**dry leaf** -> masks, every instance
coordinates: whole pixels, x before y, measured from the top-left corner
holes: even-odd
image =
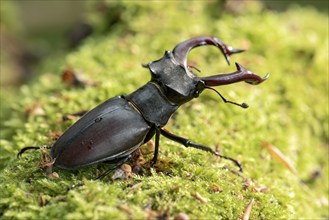
[[[265,142],[261,145],[264,147],[268,150],[273,158],[284,165],[286,167],[293,173],[296,175],[297,175],[297,171],[294,166],[288,158],[277,148],[271,144],[267,142]]]
[[[202,196],[197,192],[195,194],[195,198],[197,199],[202,203],[207,203],[208,201],[208,199]]]
[[[93,82],[88,80],[83,79],[81,75],[75,72],[72,68],[68,67],[69,68],[64,69],[61,78],[63,83],[68,86],[92,86],[97,85]]]
[[[128,193],[129,194],[133,194],[136,190],[142,186],[142,182],[138,183],[132,186],[131,189]]]
[[[127,179],[132,176],[132,170],[131,166],[127,164],[122,164],[124,165],[121,165],[120,169],[116,169],[115,172],[112,177],[112,180],[119,179]]]
[[[254,199],[252,199],[247,206],[241,219],[244,220],[249,220],[250,215],[254,201]]]
[[[215,192],[214,193],[218,192],[222,192],[223,190],[221,187],[214,183],[213,183],[211,187],[211,192]]]
[[[178,213],[174,218],[174,220],[189,220],[189,218],[187,214],[180,212],[182,213]]]

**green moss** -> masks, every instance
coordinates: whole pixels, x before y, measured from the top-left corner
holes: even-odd
[[[1,117],[1,133],[0,214],[3,219],[142,219],[155,214],[168,214],[172,217],[183,211],[192,219],[235,219],[241,217],[249,201],[254,197],[255,201],[250,219],[328,218],[328,96],[328,17],[310,8],[295,7],[280,13],[266,10],[257,2],[247,0],[244,10],[238,14],[223,11],[220,5],[213,3],[202,4],[198,2],[144,3],[108,3],[103,6],[113,7],[117,14],[110,23],[105,23],[109,15],[91,12],[89,17],[98,33],[90,38],[76,51],[69,54],[62,60],[45,60],[46,73],[30,84],[21,87],[20,95],[14,97],[4,96],[6,117]],[[244,174],[238,174],[234,165],[226,160],[219,160],[210,154],[193,149],[187,149],[162,137],[159,166],[127,181],[113,181],[109,178],[99,181],[92,181],[97,176],[95,166],[74,172],[54,168],[61,178],[55,180],[49,179],[43,170],[38,168],[40,152],[27,152],[20,161],[15,158],[18,150],[29,145],[49,145],[54,142],[49,132],[64,131],[73,121],[62,122],[62,115],[92,108],[102,101],[119,94],[132,92],[149,80],[149,73],[139,65],[160,58],[165,50],[171,50],[177,43],[196,35],[213,35],[236,47],[247,48],[248,52],[232,57],[232,63],[236,61],[261,75],[271,72],[270,78],[258,87],[240,83],[219,88],[221,93],[230,100],[249,103],[250,108],[246,110],[224,104],[216,94],[205,91],[199,99],[194,100],[181,107],[166,127],[172,132],[212,147],[219,146],[223,154],[231,156],[241,161],[244,167]],[[234,66],[227,67],[218,50],[211,48],[200,48],[191,53],[188,60],[199,67],[204,75],[234,71]],[[68,65],[86,78],[98,82],[97,86],[88,86],[84,88],[67,88],[60,82],[60,74]],[[281,163],[271,158],[270,154],[261,144],[265,142],[269,142],[278,148],[296,167],[298,174],[294,175]],[[45,114],[26,115],[25,109],[37,103]],[[66,193],[64,188],[82,180],[87,185]],[[256,192],[253,187],[266,186],[267,192]],[[208,200],[204,204],[196,198],[196,192]],[[108,165],[97,165],[101,173]],[[311,176],[315,171],[321,174],[317,179]],[[141,184],[135,191],[131,188],[136,184]],[[222,190],[214,190],[215,185]]]

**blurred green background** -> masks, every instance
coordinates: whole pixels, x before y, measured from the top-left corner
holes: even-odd
[[[328,183],[329,113],[328,33],[328,1],[237,1],[151,1],[0,1],[1,23],[0,38],[1,42],[0,145],[0,218],[9,219],[135,219],[176,218],[183,212],[191,219],[235,219],[240,218],[251,199],[255,199],[250,219],[328,219]],[[62,121],[63,115],[93,108],[106,99],[120,94],[132,92],[149,80],[149,73],[139,65],[160,58],[165,50],[171,50],[178,43],[191,37],[201,35],[215,35],[234,47],[246,49],[248,51],[232,57],[232,63],[236,61],[262,76],[270,71],[271,77],[260,86],[251,86],[241,83],[218,88],[227,99],[239,102],[247,102],[251,107],[247,110],[224,104],[216,94],[204,92],[201,97],[185,105],[173,116],[167,127],[172,133],[191,138],[196,142],[219,148],[223,153],[241,161],[245,169],[243,174],[236,174],[231,163],[222,160],[218,161],[207,153],[185,148],[161,138],[160,164],[153,169],[146,168],[144,174],[127,180],[113,181],[109,178],[99,182],[93,181],[99,172],[105,170],[107,166],[101,165],[76,172],[55,169],[61,178],[52,180],[38,167],[40,152],[28,152],[21,161],[16,159],[16,153],[26,145],[50,145],[54,143],[56,134],[62,132],[75,121]],[[234,65],[228,67],[217,50],[213,48],[202,48],[191,51],[189,62],[201,69],[200,75],[209,75],[234,71]],[[72,69],[92,84],[79,87],[65,85],[61,80],[64,69]],[[277,148],[284,155],[285,161],[271,156],[272,151],[263,147],[266,143]],[[87,186],[65,193],[65,187],[82,180]],[[206,203],[200,202],[196,197],[196,192],[208,199]],[[140,188],[133,192],[132,185],[141,184]]]
[[[84,38],[93,34],[106,33],[110,32],[118,26],[118,28],[125,28],[125,22],[129,22],[122,14],[124,7],[116,6],[110,6],[110,8],[102,8],[105,4],[100,1],[93,8],[86,6],[88,3],[81,1],[46,1],[31,0],[27,1],[1,1],[1,66],[2,70],[1,79],[1,86],[4,87],[25,83],[38,71],[33,71],[41,60],[58,53],[64,53],[70,49],[74,48],[81,43]],[[324,14],[328,14],[328,1],[324,0],[313,0],[282,1],[271,0],[262,2],[267,9],[274,11],[282,12],[294,6],[310,7],[315,9]],[[240,14],[243,10],[244,4],[248,4],[248,1],[224,1],[217,1],[222,5],[227,5],[233,11]],[[102,27],[100,23],[95,23],[91,17],[96,15],[92,13],[104,14]],[[106,10],[110,11],[106,15]]]

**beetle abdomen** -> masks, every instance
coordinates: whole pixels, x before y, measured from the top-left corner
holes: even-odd
[[[51,151],[51,156],[56,159],[55,166],[66,169],[75,169],[105,161],[109,161],[129,155],[144,142],[145,137],[149,131],[150,127],[139,113],[130,106],[127,101],[119,97],[115,97],[101,104],[86,114],[66,131],[57,141],[54,145]]]

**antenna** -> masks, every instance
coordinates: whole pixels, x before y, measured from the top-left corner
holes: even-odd
[[[228,103],[236,105],[243,108],[247,108],[249,107],[248,104],[244,103],[240,104],[235,102],[230,101],[224,98],[216,89],[206,86],[204,87],[207,89],[209,89],[216,92],[222,99],[225,103]]]

